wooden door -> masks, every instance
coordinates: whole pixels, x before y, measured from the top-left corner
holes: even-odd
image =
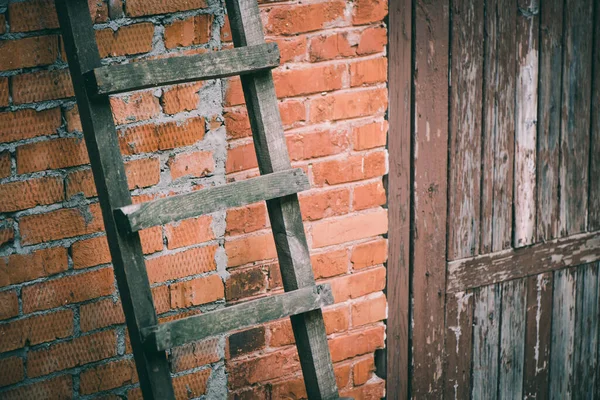
[[[390,251],[388,269],[387,398],[495,399],[500,398],[600,398],[599,356],[600,244],[600,0],[389,0],[390,111],[390,170],[389,181]]]

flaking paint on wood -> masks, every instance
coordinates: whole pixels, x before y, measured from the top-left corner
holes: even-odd
[[[474,297],[472,292],[458,292],[447,296],[446,317],[447,324],[446,333],[446,370],[445,379],[444,398],[457,400],[468,398],[470,394],[471,362],[473,323],[473,308]]]

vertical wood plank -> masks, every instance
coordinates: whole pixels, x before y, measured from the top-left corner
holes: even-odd
[[[537,165],[537,241],[546,241],[559,237],[560,216],[559,211],[559,162],[561,110],[562,50],[563,22],[563,6],[564,0],[541,0],[540,9],[540,46],[539,69],[538,102],[538,140],[536,161]]]
[[[474,326],[473,331],[472,394],[472,399],[482,399],[493,400],[497,398],[498,392],[499,362],[499,345],[501,302],[501,293],[499,285],[492,285],[481,288],[475,292],[474,307]]]
[[[389,128],[388,149],[390,156],[388,183],[389,254],[387,266],[387,288],[388,312],[386,341],[387,363],[386,391],[390,399],[408,399],[409,335],[410,302],[409,297],[410,226],[411,166],[411,130],[412,72],[412,0],[390,0],[389,6]]]
[[[472,346],[474,297],[472,292],[459,292],[448,295],[446,310],[447,331],[446,332],[446,356],[445,379],[444,398],[457,400],[469,398],[471,390],[470,382],[471,374],[471,362]]]
[[[566,0],[564,11],[564,47],[562,93],[561,147],[560,184],[560,228],[561,236],[567,236],[587,230],[588,169],[589,162],[591,79],[592,38],[593,0]]]
[[[452,43],[450,111],[450,147],[448,249],[448,258],[452,260],[472,256],[479,252],[480,212],[481,148],[483,55],[483,14],[484,9],[482,0],[452,1]]]
[[[502,309],[500,335],[500,359],[498,395],[499,399],[515,399],[523,397],[523,379],[525,346],[526,312],[526,279],[507,281],[502,284]]]
[[[514,247],[522,247],[535,242],[536,215],[536,161],[538,93],[539,9],[538,0],[519,0],[516,32],[517,40],[517,70],[515,122],[514,203],[514,228],[513,243]]]
[[[524,390],[523,399],[548,399],[548,379],[550,351],[552,304],[552,289],[553,273],[550,272],[527,278],[527,319],[525,345]]]
[[[412,397],[440,398],[443,391],[444,315],[446,264],[447,171],[448,147],[448,94],[449,18],[449,5],[447,0],[433,2],[417,0],[415,14],[415,61],[414,94],[415,141],[414,148],[414,185],[412,193],[414,197],[413,276],[413,350]]]
[[[574,345],[576,293],[577,279],[576,268],[555,271],[554,279],[552,321],[552,333],[550,361],[549,394],[551,399],[561,400],[571,398],[573,394],[572,380],[573,374],[573,361]]]
[[[599,321],[599,307],[598,264],[594,263],[578,267],[575,335],[574,367],[573,371],[575,381],[573,385],[575,399],[593,399],[596,388],[596,380],[598,361],[597,357],[598,347]]]
[[[600,129],[600,5],[596,0],[594,8],[594,29],[593,62],[591,112],[591,133],[590,156],[590,163],[589,214],[589,218],[588,231],[600,230]]]

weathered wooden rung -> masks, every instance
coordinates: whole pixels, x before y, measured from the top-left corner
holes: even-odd
[[[310,185],[307,177],[302,169],[298,168],[264,175],[246,180],[225,185],[207,188],[185,194],[164,198],[141,204],[131,205],[114,210],[115,219],[123,231],[130,233],[154,226],[198,216],[225,209],[286,196],[308,189]]]
[[[106,95],[172,84],[219,78],[256,72],[274,68],[279,65],[279,51],[276,43],[267,43],[257,45],[231,49],[197,55],[172,57],[163,59],[142,61],[96,68],[84,74],[89,89],[92,93]]]
[[[333,304],[334,301],[330,285],[323,284],[303,288],[281,294],[261,298],[218,310],[142,329],[142,339],[149,349],[160,351],[219,334],[232,330],[238,329],[314,310]]]

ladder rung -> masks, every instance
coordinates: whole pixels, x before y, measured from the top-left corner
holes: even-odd
[[[246,180],[225,185],[207,188],[184,194],[158,199],[150,202],[122,207],[114,210],[114,216],[120,228],[126,232],[130,233],[154,226],[198,216],[229,208],[253,203],[263,200],[268,200],[293,194],[308,189],[310,185],[307,177],[302,169],[298,168],[264,175]]]
[[[163,59],[142,61],[125,64],[99,67],[85,74],[85,78],[93,93],[106,95],[171,84],[219,78],[250,73],[277,67],[279,63],[279,50],[275,43],[264,44],[237,48],[189,56],[181,56]]]
[[[306,287],[281,294],[266,297],[214,311],[142,329],[142,339],[149,348],[158,351],[164,350],[232,330],[238,329],[318,309],[328,305],[333,304],[334,300],[329,283]]]

